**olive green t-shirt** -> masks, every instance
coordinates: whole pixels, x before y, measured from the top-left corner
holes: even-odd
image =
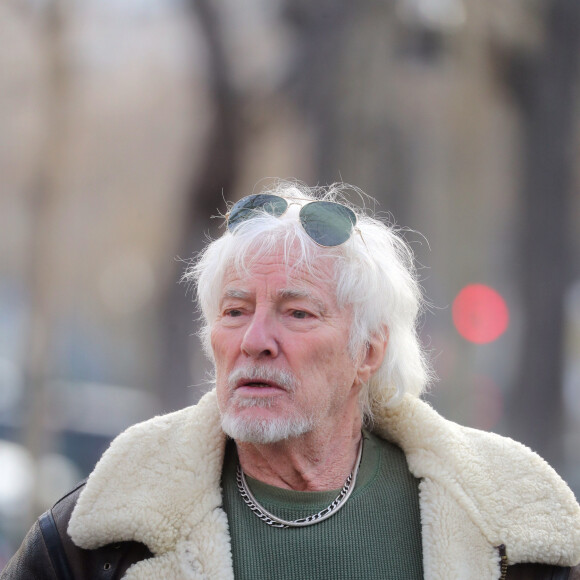
[[[344,580],[418,580],[423,578],[421,532],[418,491],[418,480],[411,475],[403,452],[399,447],[365,431],[363,453],[359,472],[354,491],[342,509],[326,520],[303,528],[274,528],[259,519],[242,500],[236,484],[237,452],[232,440],[227,445],[222,478],[224,507],[230,527],[235,580],[310,580],[321,579]],[[246,476],[250,489],[262,506],[279,517],[290,520],[308,516],[325,508],[334,500],[340,490],[325,492],[303,492],[283,489],[268,485]]]

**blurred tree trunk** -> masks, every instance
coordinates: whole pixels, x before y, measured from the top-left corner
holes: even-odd
[[[223,200],[232,190],[237,174],[240,142],[239,129],[239,106],[232,82],[218,19],[215,9],[210,0],[191,0],[191,6],[194,17],[198,20],[208,51],[208,72],[213,113],[212,123],[199,173],[193,176],[187,197],[186,209],[181,224],[181,238],[179,256],[187,260],[204,248],[207,234],[215,236],[219,225],[209,219],[225,209]],[[194,335],[199,325],[195,321],[193,296],[185,291],[183,285],[171,284],[165,300],[163,359],[161,367],[162,379],[159,395],[165,410],[177,409],[196,401],[204,389],[198,387],[205,377],[203,367],[207,368],[200,352],[199,341]]]
[[[412,161],[412,147],[409,133],[402,127],[398,116],[396,82],[400,88],[401,80],[396,77],[399,23],[395,14],[395,3],[351,2],[327,0],[308,2],[304,0],[284,0],[284,18],[295,31],[297,55],[289,82],[289,89],[307,122],[315,143],[314,173],[321,184],[343,181],[354,184],[378,200],[381,207],[372,209],[391,210],[401,223],[409,223]],[[353,194],[352,203],[360,204],[362,200]]]
[[[321,183],[331,183],[340,179],[340,175],[336,172],[341,123],[340,118],[344,84],[342,80],[346,33],[352,8],[351,4],[342,0],[320,0],[316,2],[309,2],[302,0],[286,0],[284,8],[285,18],[294,28],[297,38],[297,57],[290,81],[292,91],[296,96],[315,135],[316,171]]]
[[[546,7],[545,36],[542,51],[522,57],[513,54],[508,61],[507,83],[516,98],[523,121],[523,170],[521,198],[521,289],[524,326],[520,375],[512,396],[510,414],[513,435],[521,439],[557,466],[562,465],[563,434],[562,383],[564,321],[563,311],[564,297],[570,276],[570,199],[574,174],[573,151],[577,105],[578,63],[580,52],[580,3],[575,0],[551,0]]]
[[[58,229],[59,192],[64,169],[68,83],[63,40],[65,17],[65,6],[63,0],[56,0],[47,5],[43,15],[46,65],[47,103],[45,114],[46,126],[36,185],[31,197],[31,210],[32,220],[28,270],[28,286],[31,290],[29,315],[23,365],[25,384],[25,425],[24,442],[37,464],[42,455],[54,451],[54,434],[49,428],[49,381],[54,378],[54,341],[58,304],[59,270],[58,258],[55,254]],[[40,503],[40,487],[43,483],[37,476],[28,519],[32,522],[46,507]]]

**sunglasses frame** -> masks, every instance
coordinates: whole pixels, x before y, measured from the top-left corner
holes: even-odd
[[[226,225],[229,231],[233,232],[237,224],[230,228],[230,218],[232,211],[239,204],[245,200],[261,196],[278,200],[283,200],[286,204],[285,209],[279,214],[269,212],[266,208],[268,202],[267,201],[262,205],[257,208],[247,208],[248,213],[262,210],[274,217],[280,218],[285,215],[291,205],[300,205],[299,216],[301,226],[313,242],[320,247],[328,248],[341,246],[350,239],[355,231],[360,234],[360,230],[357,226],[358,218],[356,214],[352,209],[345,205],[334,201],[320,200],[308,200],[302,205],[288,200],[305,201],[304,198],[296,197],[284,197],[274,194],[265,194],[254,194],[244,197],[236,202],[225,215]],[[351,228],[348,237],[343,241],[337,244],[331,245],[326,245],[321,243],[315,239],[305,226],[302,211],[308,206],[314,204],[324,204],[333,205],[341,208],[341,211],[346,210],[346,214],[351,224]],[[253,217],[249,216],[238,223],[252,219]]]

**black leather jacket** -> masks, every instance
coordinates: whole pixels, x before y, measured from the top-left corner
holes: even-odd
[[[0,575],[0,580],[116,580],[122,578],[131,565],[152,555],[146,545],[136,542],[125,542],[118,544],[111,544],[95,550],[87,550],[76,547],[66,532],[71,514],[81,490],[85,486],[83,482],[60,500],[37,521],[27,534],[21,546]]]
[[[152,556],[150,550],[143,544],[136,542],[124,542],[116,544],[110,544],[95,550],[87,550],[76,547],[66,532],[69,520],[81,490],[85,486],[83,482],[60,500],[36,522],[27,535],[20,548],[0,575],[0,580],[114,580],[121,579],[132,564]],[[580,565],[573,568],[536,564],[519,564],[505,567],[500,580],[580,580]]]

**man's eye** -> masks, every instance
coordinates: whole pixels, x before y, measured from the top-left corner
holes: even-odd
[[[301,310],[295,310],[293,311],[292,312],[292,317],[298,319],[304,319],[308,317],[310,315],[306,312]]]
[[[237,309],[232,309],[227,311],[226,312],[226,316],[232,317],[236,317],[241,316],[242,313],[241,310]]]

